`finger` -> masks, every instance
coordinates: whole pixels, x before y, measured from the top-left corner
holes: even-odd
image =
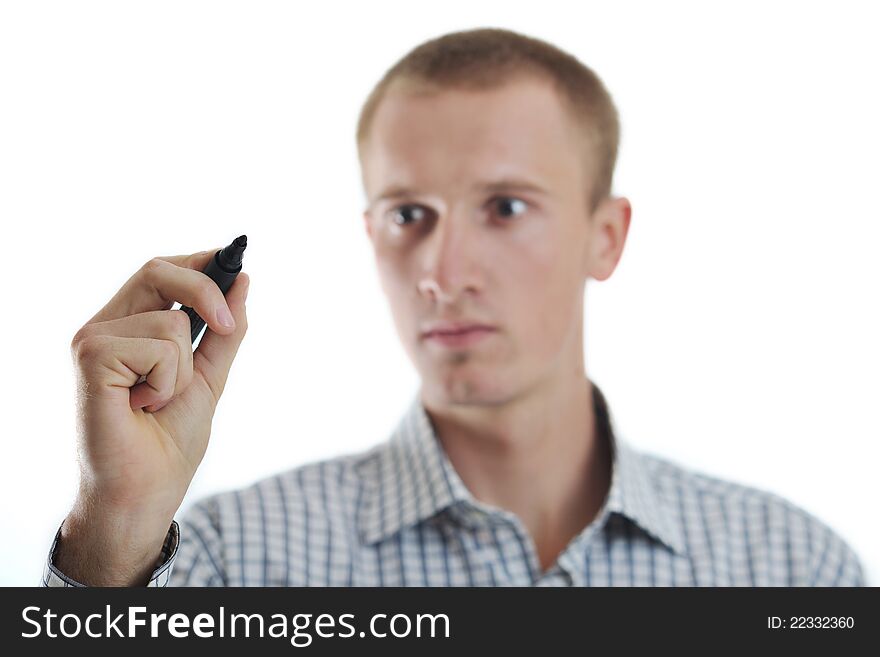
[[[144,265],[102,309],[88,323],[107,321],[146,312],[168,308],[174,300],[191,307],[205,320],[211,330],[221,334],[228,334],[234,329],[222,324],[218,313],[229,308],[221,290],[213,280],[201,271],[177,265],[163,258],[154,258]]]
[[[169,262],[178,266],[194,269],[202,272],[216,252],[224,247],[216,247],[216,248],[187,255],[161,256],[158,258]]]
[[[178,345],[173,341],[150,338],[136,338],[101,335],[86,336],[77,346],[76,357],[79,366],[85,373],[85,380],[95,382],[94,390],[96,395],[105,388],[112,394],[124,394],[128,396],[131,407],[135,409],[170,399],[174,389],[179,355]],[[146,375],[146,380],[138,385],[134,385],[141,375]]]
[[[123,299],[134,288],[138,285],[138,277],[146,266],[151,265],[149,260],[133,275],[129,279],[105,307],[100,310],[89,322],[98,321],[104,321],[133,313],[126,313],[119,310],[120,306],[124,306]],[[222,247],[217,248],[186,255],[162,256],[151,260],[162,260],[180,267],[184,267],[202,272],[216,252]],[[166,300],[158,299],[159,306],[144,309],[149,310],[170,309],[176,300],[170,299]]]
[[[201,378],[211,391],[215,404],[222,393],[232,364],[247,329],[247,320],[245,302],[250,277],[242,271],[236,278],[226,295],[226,299],[237,324],[233,332],[225,335],[210,332],[206,332],[194,354],[194,379]]]
[[[125,337],[153,338],[173,341],[178,345],[179,355],[175,386],[172,398],[180,394],[192,381],[193,363],[190,321],[186,313],[179,310],[162,310],[146,312],[122,318],[89,324],[82,327],[72,341],[73,350],[80,341],[90,336],[103,335]],[[146,408],[151,412],[156,409]]]
[[[179,349],[176,343],[168,340],[155,340],[155,350],[159,355],[156,362],[148,372],[140,372],[147,375],[145,381],[134,386],[130,389],[129,400],[132,409],[141,409],[150,405],[165,404],[173,398],[176,383],[179,355]],[[153,343],[153,339],[130,338],[134,340],[146,340]],[[168,348],[167,345],[173,345],[173,349]]]

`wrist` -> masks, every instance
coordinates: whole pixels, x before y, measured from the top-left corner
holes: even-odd
[[[160,564],[162,548],[172,522],[172,517],[135,515],[78,500],[62,524],[53,563],[62,572],[80,583],[91,586],[139,586],[147,583],[152,573]]]

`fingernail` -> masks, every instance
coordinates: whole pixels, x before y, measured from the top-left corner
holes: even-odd
[[[248,280],[245,286],[243,297],[243,301],[244,299],[246,301],[249,290],[249,280]]]
[[[223,326],[230,328],[234,327],[234,320],[228,308],[224,307],[219,307],[216,312],[218,321]]]

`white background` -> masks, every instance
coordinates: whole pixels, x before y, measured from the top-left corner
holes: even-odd
[[[396,337],[360,217],[363,204],[354,144],[355,122],[361,103],[386,68],[419,42],[452,30],[484,26],[509,27],[551,41],[576,55],[602,76],[621,110],[623,138],[615,189],[634,204],[633,222],[621,264],[611,280],[587,286],[587,372],[606,391],[619,432],[637,446],[709,473],[778,492],[827,522],[857,549],[873,586],[880,582],[878,504],[880,207],[876,14],[868,2],[645,3],[371,2],[5,2],[0,5],[0,196],[2,291],[2,459],[0,463],[0,584],[36,585],[51,540],[72,501],[76,483],[73,378],[68,341],[149,257],[207,250],[246,232],[250,327],[216,416],[209,450],[184,503],[309,461],[371,446],[387,436],[419,382]]]

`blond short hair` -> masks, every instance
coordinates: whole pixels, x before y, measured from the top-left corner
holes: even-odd
[[[588,199],[591,212],[601,200],[610,196],[620,137],[618,112],[609,93],[598,76],[575,57],[544,41],[504,29],[484,28],[446,34],[423,43],[409,52],[390,68],[372,90],[362,107],[357,126],[357,146],[360,153],[368,135],[376,109],[392,84],[423,85],[436,88],[485,89],[499,86],[518,76],[532,74],[549,81],[565,101],[571,115],[584,134],[595,172]]]

